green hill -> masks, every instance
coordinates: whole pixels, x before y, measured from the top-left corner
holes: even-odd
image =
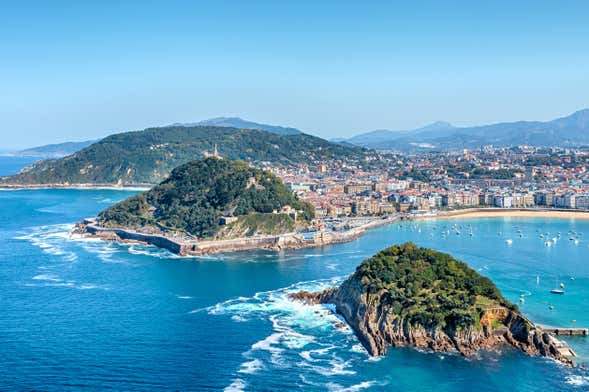
[[[410,325],[419,324],[424,326],[455,330],[471,327],[481,328],[480,318],[488,306],[493,305],[516,309],[515,305],[508,302],[501,294],[491,280],[479,274],[467,265],[447,254],[424,248],[418,247],[411,243],[389,247],[379,252],[372,257],[362,262],[352,278],[360,282],[368,293],[387,292],[383,299],[387,305],[392,307],[394,313]]]
[[[207,158],[203,160],[193,161],[174,169],[169,178],[150,190],[131,197],[103,211],[99,216],[98,221],[101,226],[137,229],[146,232],[176,232],[187,233],[194,236],[223,238],[247,236],[258,234],[278,234],[294,230],[297,224],[305,225],[313,218],[313,206],[301,201],[274,175],[270,172],[254,168],[244,162],[224,159]],[[299,211],[297,221],[286,213],[272,213],[288,206]],[[220,226],[220,219],[226,216],[238,217],[236,221],[224,226]]]
[[[206,152],[211,152],[217,144],[220,154],[225,158],[242,160],[255,163],[269,162],[275,165],[292,165],[302,163],[310,164],[337,159],[363,163],[366,151],[357,147],[350,147],[331,143],[323,139],[305,134],[287,135],[280,135],[260,130],[205,126],[184,127],[184,126],[172,127],[152,128],[141,131],[122,133],[109,136],[72,155],[59,159],[51,159],[35,163],[18,174],[13,176],[0,178],[0,185],[75,184],[115,184],[124,185],[147,184],[157,184],[168,176],[172,169],[190,161],[203,158]]]
[[[511,345],[529,354],[550,357],[570,365],[574,353],[547,332],[535,325],[520,313],[516,305],[506,300],[491,281],[451,255],[420,247],[410,242],[384,249],[361,263],[353,274],[338,287],[330,288],[318,293],[300,292],[292,293],[291,298],[313,304],[319,303],[335,305],[336,311],[345,319],[361,342],[371,355],[384,355],[389,347],[413,346],[444,352],[458,352],[466,356],[473,356],[480,350],[497,349],[506,345]]]

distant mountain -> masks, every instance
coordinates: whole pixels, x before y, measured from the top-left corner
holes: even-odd
[[[295,128],[264,124],[249,121],[236,117],[220,117],[193,123],[176,123],[171,126],[186,126],[190,127],[197,126],[205,126],[228,127],[243,129],[257,129],[281,135],[294,135],[303,133],[303,132]]]
[[[364,149],[354,146],[345,146],[329,142],[323,139],[302,133],[294,135],[280,135],[261,130],[206,126],[171,126],[117,134],[109,136],[72,155],[59,159],[51,159],[37,162],[26,168],[14,176],[0,177],[0,186],[52,185],[57,186],[77,184],[100,185],[123,185],[156,184],[166,178],[173,169],[192,160],[202,158],[217,146],[220,154],[228,159],[238,159],[253,163],[270,162],[274,165],[314,164],[336,159],[363,163],[367,153]]]
[[[346,140],[342,140],[350,143],[365,146],[372,145],[392,140],[411,134],[419,134],[423,132],[436,131],[434,132],[451,130],[455,128],[452,124],[442,121],[438,121],[423,127],[411,130],[388,130],[384,129],[371,131],[366,133],[360,134]]]
[[[8,153],[9,155],[16,156],[26,156],[50,158],[57,158],[66,156],[74,153],[96,142],[98,140],[88,140],[90,141],[74,142],[68,142],[56,144],[52,144],[35,147],[15,152]]]
[[[383,150],[403,150],[429,148],[445,149],[452,148],[471,148],[483,145],[508,146],[519,145],[548,146],[576,146],[589,144],[589,109],[583,109],[568,116],[545,122],[533,121],[521,121],[470,127],[454,127],[447,123],[438,122],[420,129],[408,131],[390,131],[386,134],[382,131],[372,132],[355,136],[346,141],[356,145]]]

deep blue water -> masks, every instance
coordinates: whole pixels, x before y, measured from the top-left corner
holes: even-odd
[[[40,159],[37,157],[14,157],[0,156],[0,176],[10,175],[17,173],[20,169],[33,163]]]
[[[483,391],[504,390],[533,391],[588,390],[589,375],[580,369],[569,369],[543,358],[531,358],[512,350],[499,354],[490,352],[469,360],[457,356],[425,353],[410,349],[392,349],[385,358],[371,360],[348,329],[333,328],[335,317],[324,308],[301,306],[286,299],[288,290],[324,288],[351,273],[360,261],[383,247],[408,240],[454,254],[493,280],[507,297],[514,301],[526,294],[522,310],[535,321],[547,324],[589,326],[589,221],[526,219],[494,219],[420,222],[414,225],[395,225],[372,231],[355,242],[325,248],[278,252],[253,252],[201,258],[180,258],[155,248],[93,241],[67,236],[72,224],[133,193],[108,190],[25,190],[0,192],[0,389],[60,391],[70,389],[156,390],[303,390]],[[589,338],[569,339],[584,361],[589,358]],[[549,231],[553,237],[559,230],[563,236],[554,246],[546,247],[539,234]],[[444,240],[440,234],[443,225],[462,224],[462,235],[449,234]],[[567,293],[562,297],[547,293],[557,282],[565,282]],[[579,242],[569,241],[567,232],[571,229],[578,233]]]

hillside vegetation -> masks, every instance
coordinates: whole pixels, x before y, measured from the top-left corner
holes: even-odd
[[[272,173],[254,168],[244,162],[224,159],[207,158],[203,160],[193,161],[174,169],[169,178],[150,190],[131,197],[103,211],[99,216],[99,224],[108,227],[122,227],[138,229],[144,231],[179,231],[199,237],[215,237],[222,227],[218,222],[222,216],[239,216],[239,220],[225,227],[224,237],[243,235],[266,234],[276,234],[295,229],[295,221],[286,214],[272,214],[286,205],[300,211],[298,219],[303,223],[311,220],[314,212],[312,206],[300,200]]]
[[[458,352],[466,356],[473,356],[480,350],[496,349],[505,345],[511,345],[531,355],[540,355],[556,359],[570,366],[575,353],[540,327],[535,325],[521,314],[516,306],[505,299],[493,283],[460,261],[447,254],[419,247],[409,242],[389,247],[362,262],[353,274],[338,287],[330,288],[318,293],[298,292],[291,294],[291,298],[313,304],[332,304],[354,331],[359,340],[371,355],[385,355],[388,347],[414,346],[444,352]]]
[[[480,317],[489,306],[495,305],[515,309],[514,305],[505,300],[491,280],[479,274],[464,263],[447,254],[419,247],[411,242],[387,248],[362,262],[351,279],[361,282],[363,288],[368,294],[383,293],[380,298],[384,305],[391,307],[393,313],[410,325],[418,324],[427,327],[458,329],[473,326],[480,328]]]
[[[216,144],[222,157],[256,163],[263,162],[270,162],[275,165],[313,164],[318,162],[336,159],[362,162],[366,152],[358,147],[342,146],[307,134],[280,135],[260,130],[205,126],[196,126],[192,127],[178,126],[176,127],[150,128],[143,131],[121,133],[109,136],[72,155],[59,159],[52,159],[38,162],[14,176],[0,178],[0,184],[24,185],[37,184],[116,184],[121,185],[156,184],[165,179],[174,168],[193,160],[203,158],[206,152],[212,152]]]

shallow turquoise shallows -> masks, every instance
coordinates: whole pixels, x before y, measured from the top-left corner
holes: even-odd
[[[75,389],[154,390],[316,390],[487,391],[502,390],[533,391],[588,390],[589,376],[584,370],[567,368],[543,358],[531,358],[511,349],[503,353],[486,353],[469,360],[453,355],[434,354],[408,349],[391,349],[385,358],[370,359],[350,330],[334,328],[335,317],[326,308],[301,306],[286,299],[287,292],[304,288],[317,290],[340,281],[364,258],[389,245],[409,241],[453,254],[492,279],[507,297],[516,303],[523,294],[522,310],[534,321],[548,325],[589,326],[589,221],[528,219],[490,219],[420,222],[412,224],[398,224],[375,230],[355,242],[319,249],[279,252],[254,252],[195,258],[180,258],[155,248],[87,240],[67,236],[74,223],[133,193],[105,190],[25,190],[0,192],[0,390],[61,390]],[[589,360],[589,338],[567,339],[584,360]],[[563,282],[566,294],[559,297],[548,292]],[[540,234],[554,243],[546,247]]]

